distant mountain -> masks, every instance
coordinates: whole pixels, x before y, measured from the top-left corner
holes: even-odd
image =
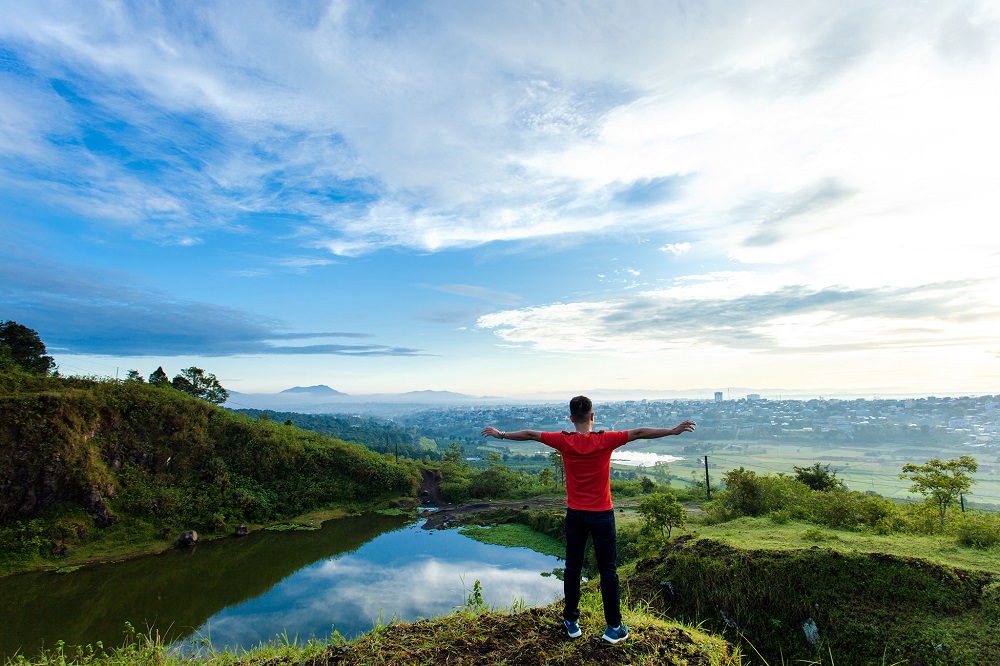
[[[308,394],[322,396],[346,396],[347,394],[336,390],[324,385],[314,385],[316,386],[302,387],[298,386],[279,392],[282,394]]]
[[[400,400],[406,402],[465,402],[471,400],[477,400],[476,396],[448,391],[432,390],[420,390],[391,395],[392,400]]]

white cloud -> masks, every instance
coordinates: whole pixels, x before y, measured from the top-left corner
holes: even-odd
[[[350,258],[392,246],[431,253],[504,241],[520,249],[641,235],[681,261],[630,262],[611,277],[643,276],[643,282],[604,281],[612,296],[550,304],[459,284],[450,292],[514,308],[481,317],[478,328],[495,331],[504,344],[555,352],[571,350],[614,355],[723,347],[741,359],[773,350],[926,348],[936,342],[983,351],[994,331],[1000,290],[989,278],[1000,274],[1000,202],[992,156],[1000,153],[1000,12],[995,3],[821,1],[677,4],[649,1],[629,4],[493,3],[386,5],[350,1],[294,7],[258,1],[211,6],[18,3],[6,11],[0,38],[16,57],[0,88],[0,190],[74,214],[84,224],[131,229],[142,238],[164,243],[210,243],[219,227],[251,234],[254,213],[276,214],[297,230],[282,239]],[[853,291],[887,307],[886,292],[931,305],[918,314],[780,308],[799,298]],[[750,312],[747,327],[723,317],[725,302],[779,309]],[[103,150],[84,141],[85,129],[103,130],[116,144]],[[695,245],[703,276],[677,276]],[[300,258],[282,246],[287,267],[303,269],[323,260]],[[152,177],[131,162],[152,156],[165,162]],[[961,321],[932,290],[949,292],[967,319]],[[703,306],[713,313],[701,329],[686,313]],[[659,332],[628,314],[635,308],[657,319]]]
[[[996,151],[996,13],[987,3],[908,5],[843,2],[834,13],[825,3],[764,2],[738,12],[729,4],[707,3],[696,10],[658,3],[580,8],[559,5],[471,7],[432,4],[386,12],[365,3],[336,3],[302,21],[266,2],[199,10],[104,7],[97,12],[69,2],[22,6],[8,18],[5,36],[33,47],[31,64],[45,70],[66,65],[123,88],[140,91],[167,113],[208,113],[229,130],[227,154],[212,156],[204,172],[251,210],[289,210],[310,215],[325,238],[318,245],[349,256],[390,244],[430,250],[632,226],[655,229],[729,228],[719,242],[745,260],[758,260],[736,246],[755,221],[731,216],[754,201],[767,201],[824,179],[838,178],[879,212],[909,205],[915,190],[947,207],[986,181],[978,156]],[[327,212],[310,187],[284,201],[263,193],[259,180],[278,176],[321,186],[333,180],[372,179],[378,203],[363,211]],[[679,197],[642,206],[623,217],[607,207],[615,191],[641,179],[693,175]],[[149,123],[131,101],[106,90],[95,100],[125,118]],[[7,141],[26,145],[42,128],[25,126]],[[799,230],[827,223],[811,214],[800,221]],[[124,200],[139,217],[149,214],[142,205]],[[996,213],[998,202],[989,198],[980,212]],[[879,213],[874,226],[894,225]]]
[[[688,242],[683,242],[681,243],[669,243],[659,248],[661,252],[669,253],[675,256],[680,256],[689,252],[693,246]]]

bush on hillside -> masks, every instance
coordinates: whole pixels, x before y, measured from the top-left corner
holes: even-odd
[[[956,536],[959,544],[966,547],[987,550],[1000,544],[1000,518],[995,514],[989,514],[977,512],[968,512],[959,514],[951,520],[951,530]]]
[[[491,465],[490,467],[477,473],[471,478],[470,491],[472,497],[487,499],[496,499],[507,497],[521,485],[521,476],[501,465]]]
[[[729,471],[724,475],[725,489],[708,507],[709,520],[717,522],[723,522],[744,516],[758,516],[783,511],[796,518],[804,518],[806,514],[806,503],[810,491],[806,485],[790,477],[765,475],[759,477],[755,472],[741,468]]]
[[[867,495],[861,492],[840,490],[814,491],[807,496],[806,507],[809,519],[818,524],[837,529],[856,530],[870,529],[886,533],[898,531],[904,528],[905,522],[900,511],[892,500],[875,495]]]

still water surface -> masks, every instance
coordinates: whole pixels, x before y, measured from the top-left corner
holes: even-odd
[[[126,620],[142,632],[153,627],[167,639],[187,648],[209,638],[215,649],[247,648],[285,633],[289,638],[327,638],[334,629],[349,639],[370,631],[379,617],[411,620],[443,614],[464,603],[476,579],[481,581],[485,601],[492,606],[522,601],[529,605],[548,604],[562,594],[562,583],[554,576],[540,575],[563,565],[559,559],[526,549],[485,545],[451,530],[425,531],[399,517],[372,515],[329,521],[318,530],[306,532],[257,532],[241,539],[231,538],[199,544],[196,548],[127,561],[90,567],[66,574],[40,573],[0,578],[0,633],[0,660],[19,652],[30,656],[62,639],[71,645],[101,642],[108,646],[120,643]]]

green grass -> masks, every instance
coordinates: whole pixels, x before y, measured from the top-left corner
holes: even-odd
[[[1000,572],[1000,548],[981,550],[958,546],[954,536],[946,535],[895,534],[885,535],[817,527],[809,523],[794,521],[778,524],[765,517],[743,518],[715,525],[701,526],[687,532],[703,537],[715,539],[727,544],[745,549],[790,550],[808,548],[813,545],[842,552],[882,553],[902,557],[919,558],[936,564],[980,571]]]
[[[472,526],[463,527],[459,529],[460,533],[483,543],[511,547],[525,547],[546,555],[561,557],[565,556],[565,546],[557,540],[549,536],[540,533],[523,524],[517,523],[507,523],[490,527]]]

